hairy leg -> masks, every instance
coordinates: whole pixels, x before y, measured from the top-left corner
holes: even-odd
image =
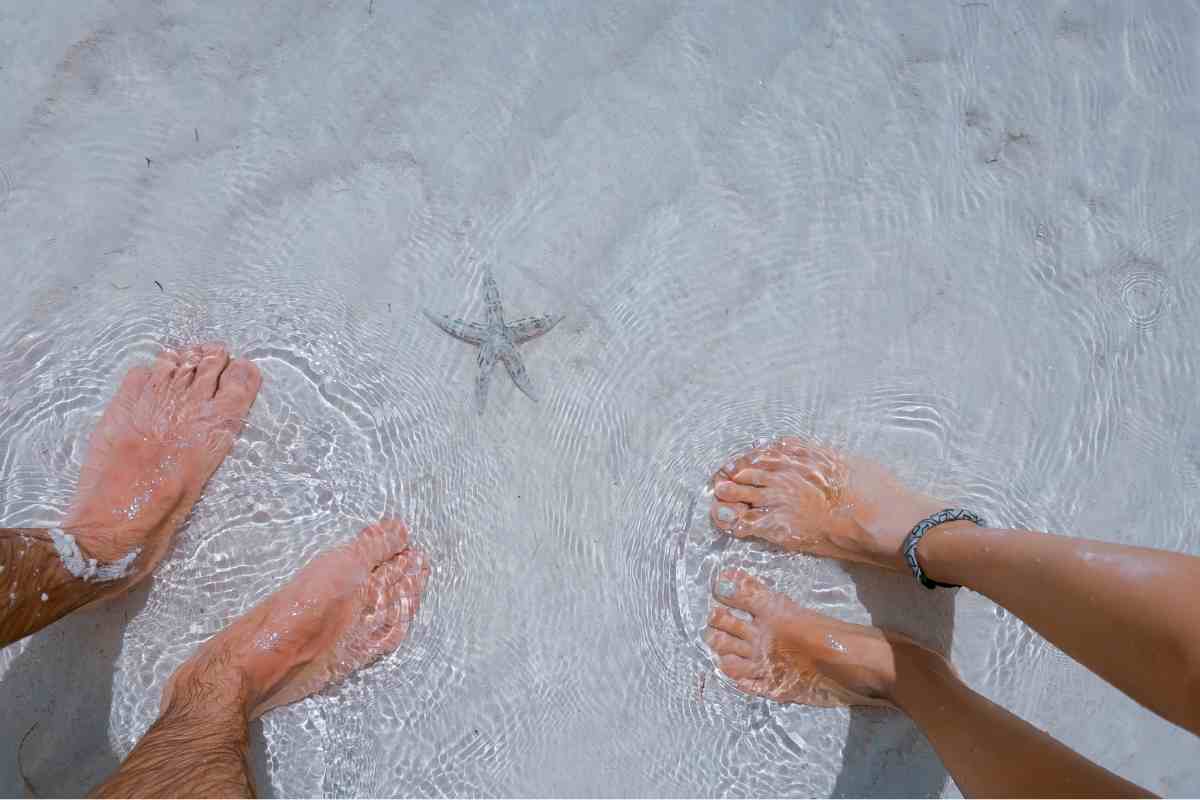
[[[250,796],[252,789],[245,762],[247,722],[275,707],[300,700],[395,649],[406,636],[430,570],[422,555],[409,547],[404,525],[387,519],[362,531],[352,542],[318,556],[287,584],[205,643],[174,673],[164,689],[160,717],[115,775],[95,791],[98,797],[150,796]]]
[[[151,367],[136,367],[127,374],[91,436],[89,448],[72,505],[60,529],[0,529],[0,646],[7,645],[98,599],[123,593],[152,572],[167,552],[177,529],[200,495],[205,483],[228,453],[261,384],[258,370],[250,361],[230,358],[222,346],[208,343],[177,353],[164,350]]]
[[[177,682],[171,701],[162,709],[159,717],[135,747],[116,774],[93,792],[92,797],[254,797],[254,791],[246,759],[248,744],[246,699],[247,689],[243,682],[231,680],[226,672],[213,671],[191,674],[188,680]]]

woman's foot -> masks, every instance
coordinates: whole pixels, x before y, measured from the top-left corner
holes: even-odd
[[[889,700],[896,676],[893,645],[920,647],[905,637],[875,628],[843,622],[804,608],[786,596],[770,590],[758,580],[741,571],[733,570],[720,574],[714,593],[719,602],[750,615],[748,622],[721,605],[713,610],[704,639],[718,658],[719,668],[743,691],[781,702],[820,706],[867,705],[892,705]]]
[[[384,520],[363,530],[352,542],[318,556],[283,587],[207,642],[170,677],[161,701],[164,710],[174,702],[238,703],[250,720],[272,708],[298,701],[396,649],[403,640],[416,613],[430,569],[421,553],[408,547],[407,530],[400,521]]]
[[[231,359],[222,345],[206,344],[180,352],[162,351],[151,367],[134,367],[125,377],[90,438],[89,448],[72,505],[62,528],[74,536],[87,557],[110,563],[139,550],[131,582],[149,573],[167,552],[172,536],[198,498],[205,483],[228,454],[262,383],[258,369],[246,359]]]
[[[755,537],[792,551],[861,562],[901,571],[907,569],[901,553],[902,542],[913,526],[923,518],[946,507],[945,503],[905,488],[887,469],[875,463],[793,439],[785,439],[754,449],[723,467],[713,478],[715,499],[710,512],[715,526],[740,538]]]

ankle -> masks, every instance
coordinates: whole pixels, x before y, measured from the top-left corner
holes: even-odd
[[[892,649],[892,673],[886,697],[892,703],[903,710],[913,697],[926,694],[945,682],[959,682],[958,674],[947,659],[940,654],[900,634],[885,632]]]
[[[203,647],[200,652],[181,665],[171,677],[163,691],[161,716],[179,716],[191,718],[213,718],[239,721],[244,727],[252,707],[258,700],[247,675],[233,664],[231,659],[218,652],[208,654]]]

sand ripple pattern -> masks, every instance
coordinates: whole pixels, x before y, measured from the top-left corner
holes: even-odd
[[[3,212],[12,192],[12,181],[3,165],[0,165],[0,212]]]
[[[794,3],[466,4],[332,3],[307,10],[221,1],[135,15],[99,6],[63,23],[31,0],[0,20],[4,75],[24,64],[29,79],[6,82],[0,144],[0,524],[53,524],[67,505],[90,430],[123,371],[161,348],[218,338],[259,362],[267,382],[243,433],[150,588],[0,653],[1,741],[16,741],[37,721],[24,761],[42,794],[82,795],[152,722],[163,680],[198,643],[290,577],[308,559],[385,513],[404,517],[434,563],[427,601],[401,651],[336,688],[265,719],[252,756],[261,785],[281,795],[939,795],[947,777],[915,729],[894,713],[783,708],[734,692],[699,641],[713,574],[726,565],[750,569],[801,601],[847,619],[896,626],[947,650],[974,687],[1158,793],[1197,794],[1182,732],[1150,722],[1013,618],[973,593],[922,593],[909,581],[720,538],[707,522],[708,478],[722,461],[760,438],[803,434],[886,461],[916,487],[978,511],[996,525],[1035,527],[1200,554],[1200,419],[1189,400],[1200,393],[1200,237],[1195,206],[1200,130],[1194,111],[1200,17],[1190,4],[831,3],[797,15]],[[562,311],[566,321],[522,350],[540,404],[498,378],[482,418],[472,404],[476,351],[429,326],[420,307],[481,319],[480,264],[492,265],[510,316]],[[20,783],[0,761],[0,788],[22,792]],[[61,753],[99,754],[64,772]]]

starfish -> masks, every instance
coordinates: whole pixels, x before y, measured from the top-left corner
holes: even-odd
[[[497,360],[503,362],[513,382],[535,403],[538,399],[518,351],[517,346],[545,334],[562,321],[564,315],[547,315],[523,318],[511,323],[505,322],[499,290],[490,269],[484,267],[483,286],[486,315],[484,324],[469,322],[424,310],[424,314],[439,328],[454,337],[479,347],[478,361],[479,372],[476,378],[475,391],[478,411],[481,415],[485,409],[491,374]]]

